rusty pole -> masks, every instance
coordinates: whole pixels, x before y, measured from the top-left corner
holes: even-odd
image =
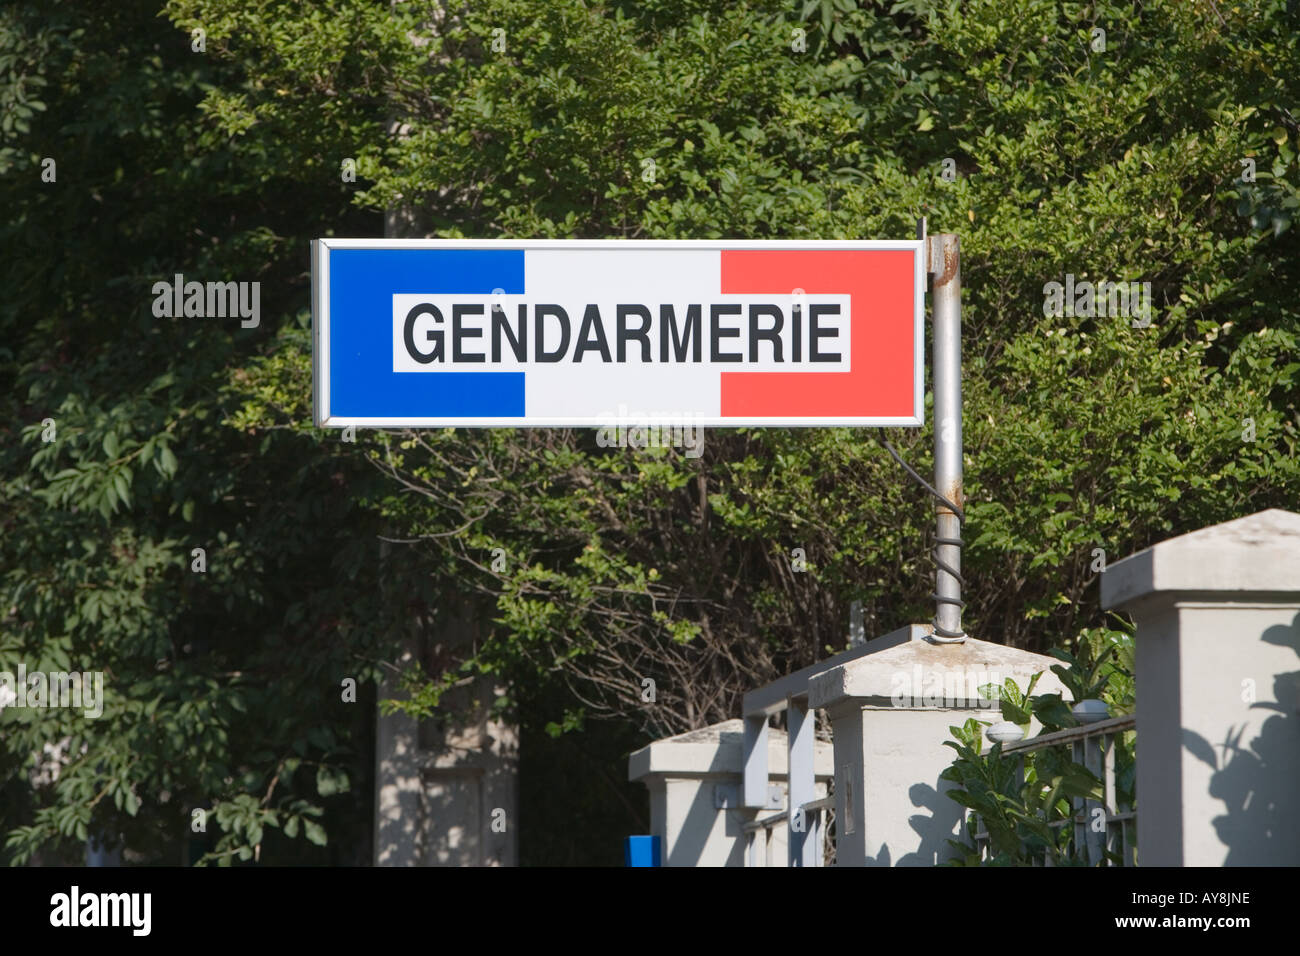
[[[935,489],[964,512],[961,365],[961,286],[959,238],[956,234],[943,233],[927,237],[928,266],[932,278],[934,423],[935,445]],[[947,504],[936,502],[937,528],[935,551],[936,579],[935,593],[936,609],[934,640],[947,643],[964,642],[965,635],[962,629],[961,519]]]

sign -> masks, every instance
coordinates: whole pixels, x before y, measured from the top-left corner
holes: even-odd
[[[314,416],[317,426],[430,427],[456,426],[591,427],[625,424],[692,424],[700,426],[919,426],[923,419],[923,327],[925,276],[923,241],[551,240],[392,240],[324,239],[312,243]]]

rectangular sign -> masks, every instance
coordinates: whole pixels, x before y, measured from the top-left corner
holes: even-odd
[[[321,239],[312,243],[314,421],[323,427],[600,427],[608,425],[676,424],[706,426],[917,426],[922,424],[924,269],[922,241],[577,240],[457,240]]]

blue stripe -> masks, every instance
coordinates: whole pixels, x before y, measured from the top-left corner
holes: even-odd
[[[330,417],[522,417],[525,413],[524,372],[393,372],[392,295],[403,293],[444,293],[490,294],[499,287],[507,294],[524,293],[524,250],[416,249],[336,249],[329,252],[330,378]]]

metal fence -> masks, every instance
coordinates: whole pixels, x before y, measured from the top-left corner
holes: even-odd
[[[745,866],[826,866],[834,862],[833,799],[829,797],[818,798],[814,765],[817,734],[816,712],[808,704],[808,682],[815,674],[874,652],[878,648],[860,644],[743,695],[744,728],[742,806],[756,813],[754,818],[745,823]],[[768,762],[768,734],[770,718],[783,713],[786,721],[788,784],[784,810],[771,814]],[[779,825],[785,826],[787,851],[784,859],[776,859],[773,831]],[[805,815],[800,827],[790,820],[790,807],[802,807]]]
[[[1074,831],[1070,859],[1092,866],[1101,865],[1136,866],[1136,806],[1119,800],[1116,785],[1116,743],[1123,733],[1136,729],[1136,718],[1130,714],[1002,745],[1003,757],[1016,757],[1019,763],[1017,780],[1023,782],[1025,756],[1054,747],[1071,747],[1071,760],[1092,772],[1103,784],[1101,801],[1073,798],[1073,814],[1067,819],[1051,822],[1050,826],[1057,828],[1072,824]],[[976,832],[967,832],[982,860],[991,858],[992,851],[988,834],[977,815]],[[1039,865],[1053,866],[1053,861],[1049,853]]]
[[[781,811],[748,822],[743,825],[745,836],[745,863],[747,867],[789,866],[785,856],[778,857],[774,850],[778,842],[773,838],[777,828],[786,824],[789,818],[789,811]],[[834,822],[834,794],[803,804],[804,818],[803,825],[812,846],[820,848],[816,855],[815,866],[833,866],[835,861]]]

